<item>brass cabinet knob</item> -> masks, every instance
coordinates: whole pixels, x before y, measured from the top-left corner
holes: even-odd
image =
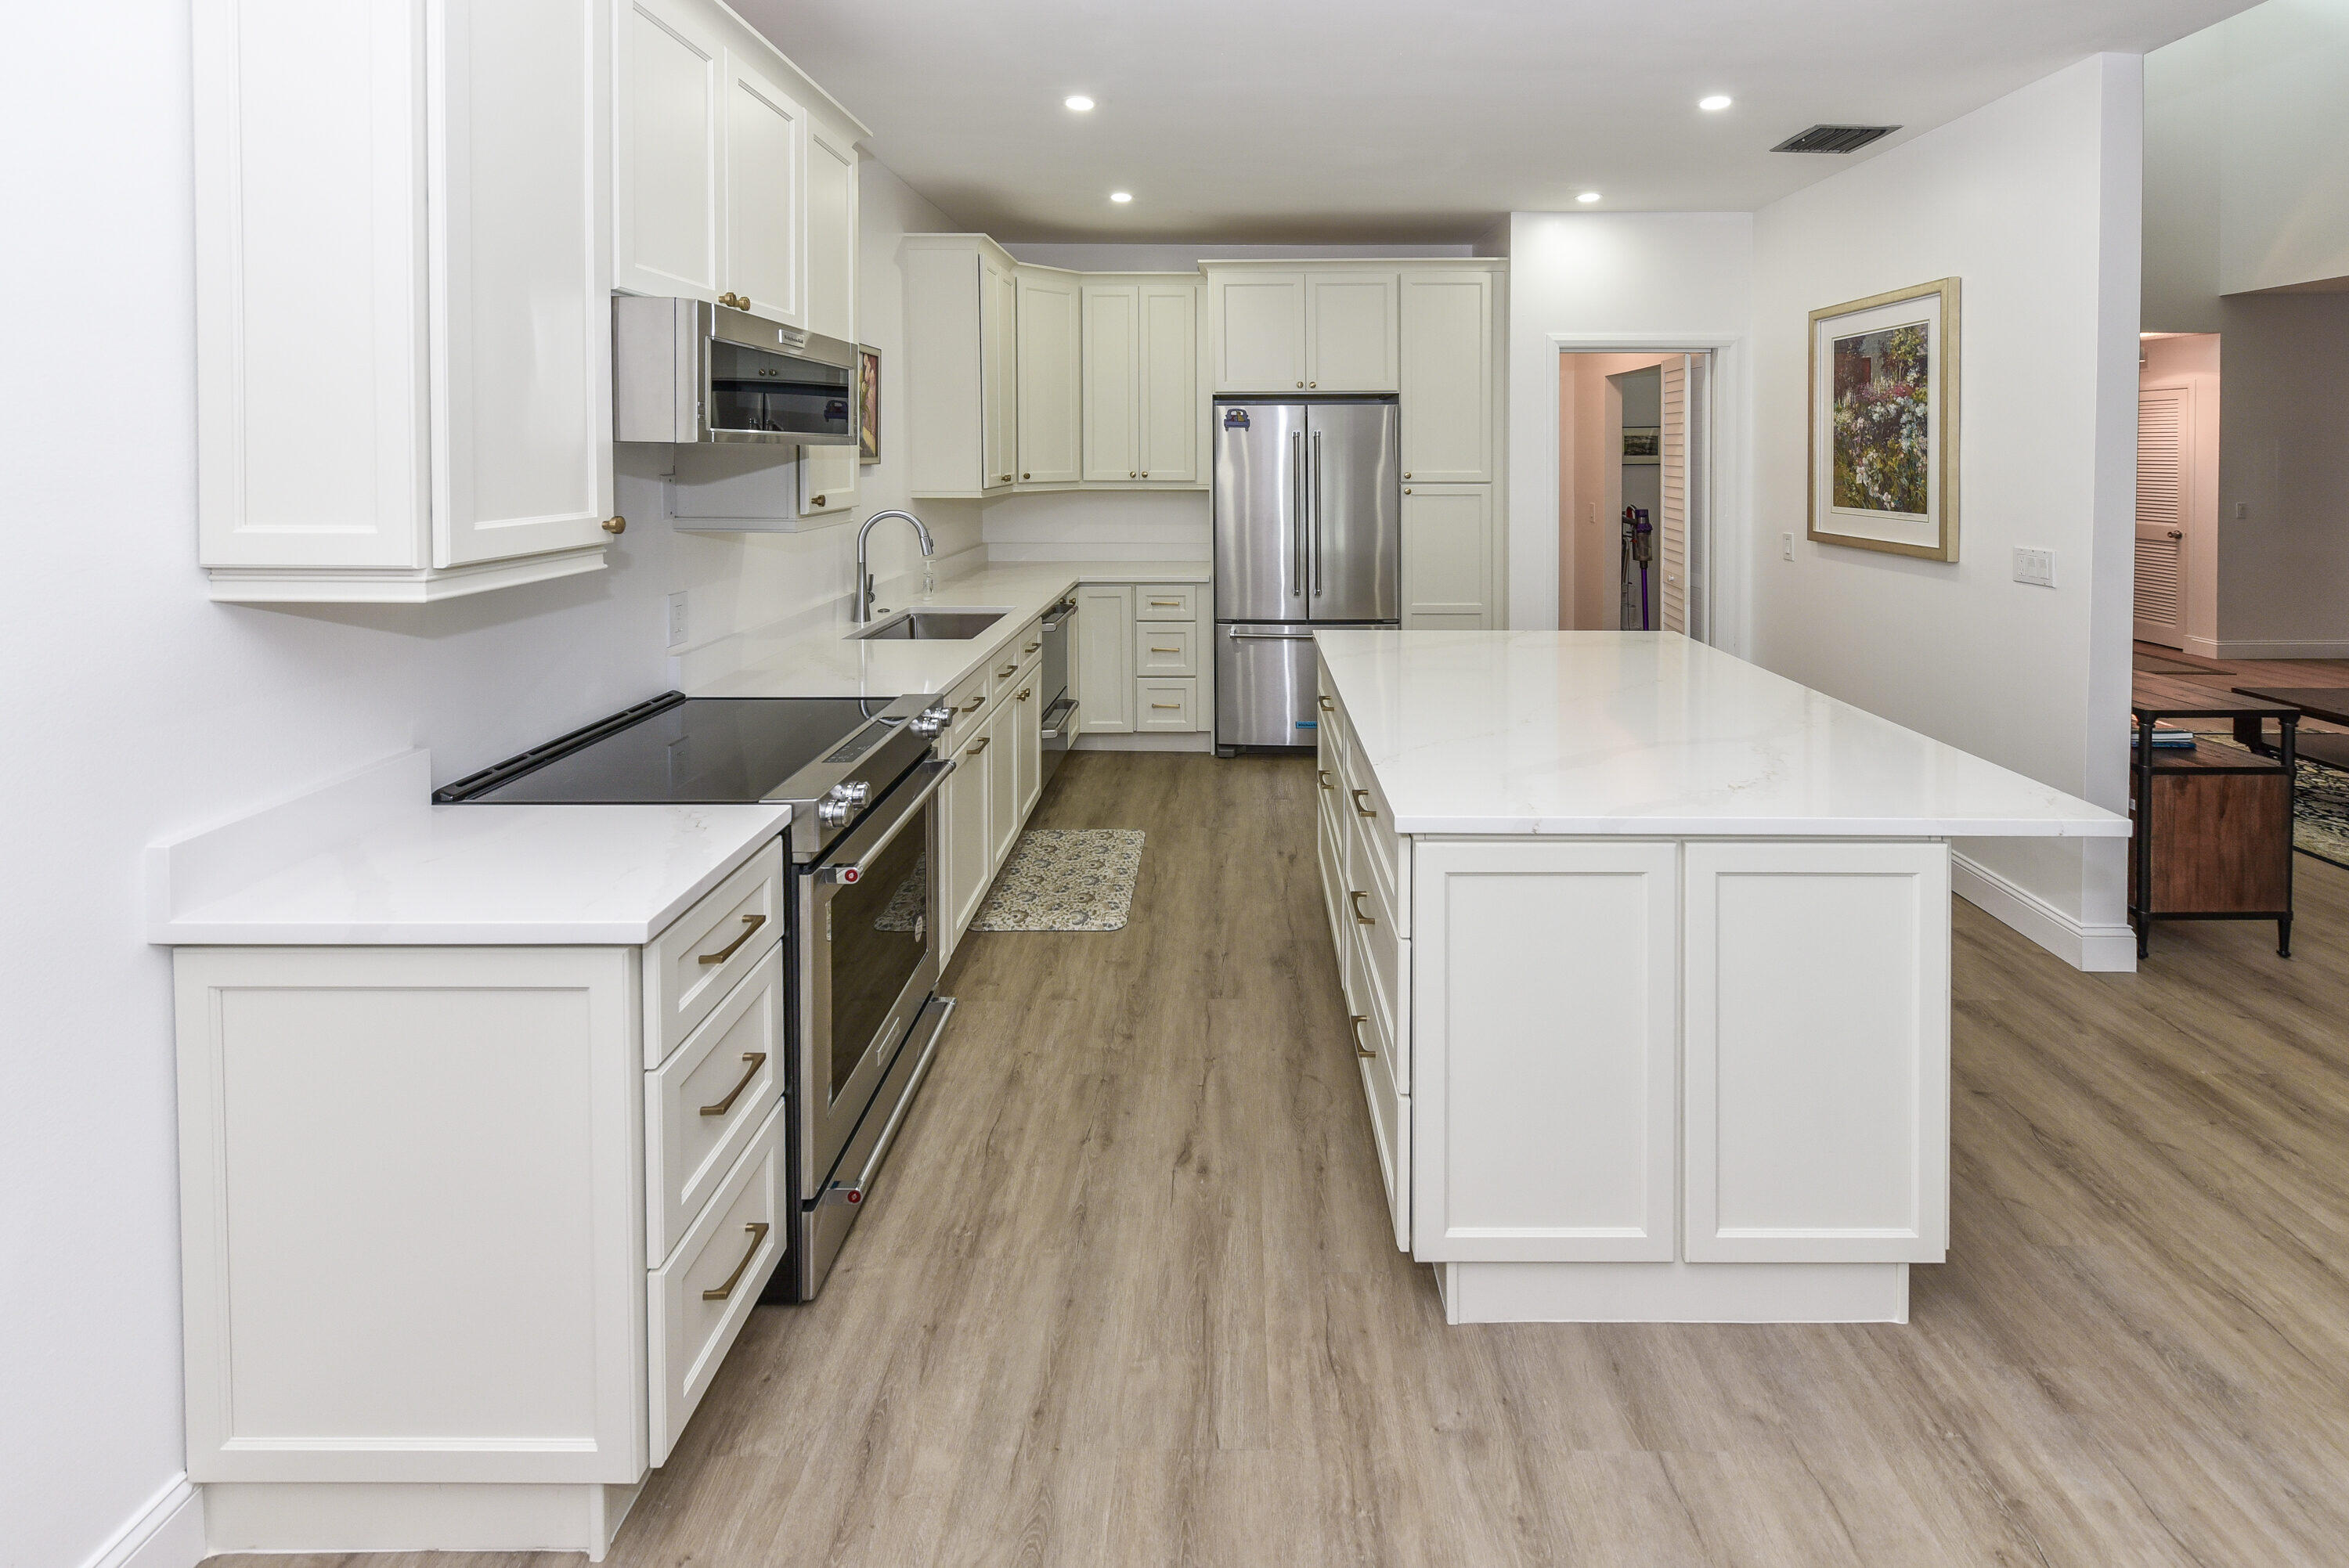
[[[1316,381],[1309,381],[1308,386],[1310,388],[1318,388],[1318,380]]]
[[[1148,470],[1143,470],[1141,476],[1141,477],[1145,479],[1150,477]]]
[[[1405,470],[1402,475],[1405,480],[1409,480],[1413,477],[1411,470]]]
[[[1402,493],[1408,495],[1413,493],[1413,488],[1409,486],[1404,486]]]
[[[826,496],[823,494],[817,494],[812,498],[811,506],[821,508],[826,504]]]
[[[1137,470],[1129,470],[1129,478],[1132,479],[1139,477]]]
[[[1027,480],[1030,479],[1030,474],[1026,471],[1022,471],[1019,477],[1023,480]]]
[[[626,516],[616,515],[604,521],[600,525],[605,531],[616,536],[624,532],[626,526]]]
[[[1297,387],[1300,389],[1304,387],[1305,384],[1301,379],[1295,384]]]

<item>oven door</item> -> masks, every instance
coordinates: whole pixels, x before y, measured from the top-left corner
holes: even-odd
[[[918,764],[850,831],[812,864],[797,869],[800,1004],[797,1082],[800,1127],[797,1192],[802,1202],[819,1198],[838,1158],[937,980],[936,792],[956,763],[934,758]]]

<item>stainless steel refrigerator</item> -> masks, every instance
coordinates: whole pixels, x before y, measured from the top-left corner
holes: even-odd
[[[1398,407],[1392,398],[1300,401],[1232,398],[1214,403],[1213,489],[1216,644],[1216,747],[1225,756],[1240,748],[1312,746],[1316,739],[1314,627],[1337,625],[1397,627],[1400,614],[1400,469]]]

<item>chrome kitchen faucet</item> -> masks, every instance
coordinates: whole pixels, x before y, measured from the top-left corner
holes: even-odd
[[[922,553],[926,559],[935,555],[934,537],[925,524],[910,511],[893,509],[875,512],[861,525],[856,540],[855,559],[856,583],[854,621],[857,625],[866,624],[873,617],[874,580],[869,570],[869,536],[876,523],[894,518],[901,518],[912,524],[916,533]]]

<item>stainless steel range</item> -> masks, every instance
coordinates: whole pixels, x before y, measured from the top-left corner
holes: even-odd
[[[926,1072],[954,1001],[935,994],[938,975],[936,792],[957,763],[934,757],[932,742],[951,713],[932,698],[689,698],[671,692],[452,783],[434,795],[439,803],[790,803],[788,847],[794,875],[784,941],[790,985],[787,1092],[794,1100],[791,1157],[796,1229],[765,1298],[805,1301],[822,1286]]]

